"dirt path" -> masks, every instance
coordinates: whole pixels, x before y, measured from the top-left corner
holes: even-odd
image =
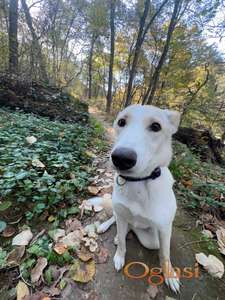
[[[116,230],[114,225],[112,228],[100,236],[101,241],[105,248],[109,249],[109,259],[107,263],[97,265],[97,270],[93,286],[98,296],[92,299],[107,300],[114,300],[118,299],[123,300],[132,299],[130,300],[142,299],[140,300],[154,299],[158,300],[163,299],[171,299],[194,300],[217,300],[224,299],[225,289],[225,283],[224,279],[214,279],[200,268],[198,278],[185,279],[181,279],[182,285],[180,294],[176,295],[169,290],[165,285],[159,285],[157,295],[151,299],[151,293],[153,290],[149,284],[146,277],[142,279],[129,279],[121,272],[117,273],[113,266],[113,258],[115,251],[115,247],[113,241]],[[195,253],[203,251],[201,244],[196,242],[199,238],[199,233],[196,229],[195,220],[190,217],[186,212],[179,208],[175,219],[171,247],[171,258],[174,266],[178,267],[182,270],[185,266],[194,269],[195,265]],[[143,262],[151,268],[159,266],[158,255],[158,251],[151,251],[142,247],[133,235],[129,235],[127,242],[127,248],[126,263],[136,261]],[[99,112],[97,109],[91,108],[90,113],[103,124],[106,129],[108,139],[110,144],[113,142],[113,132],[110,124],[107,120],[107,116]],[[112,171],[108,162],[108,155],[105,157],[97,159],[100,161],[100,167],[106,169],[106,173]]]

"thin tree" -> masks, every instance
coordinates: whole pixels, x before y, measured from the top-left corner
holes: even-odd
[[[110,30],[111,34],[110,39],[110,58],[109,69],[108,84],[107,99],[106,108],[106,112],[110,112],[112,103],[112,91],[113,75],[114,59],[115,41],[115,0],[111,0],[110,3]]]
[[[90,46],[88,61],[88,99],[91,99],[92,97],[92,79],[93,65],[93,61],[94,47],[96,39],[96,36],[93,32],[92,34]]]
[[[17,35],[18,29],[18,0],[10,0],[9,5],[9,35],[8,33],[9,41],[9,72],[13,74],[16,74],[18,71],[18,39]]]
[[[127,93],[125,103],[125,107],[129,105],[131,103],[133,83],[135,77],[138,61],[140,54],[142,45],[148,32],[156,18],[162,10],[168,1],[169,0],[164,0],[159,7],[151,17],[147,24],[147,18],[148,18],[151,6],[151,1],[149,0],[145,0],[143,13],[140,18],[138,34],[134,49],[134,54],[130,72],[129,75],[128,85],[127,89]]]
[[[171,40],[179,15],[183,0],[175,0],[174,2],[174,6],[172,15],[170,21],[169,27],[168,28],[166,40],[164,45],[163,50],[157,65],[155,69],[149,84],[147,91],[144,96],[143,99],[143,104],[151,104],[153,100],[157,86],[159,79],[162,67],[163,67],[169,48]]]
[[[33,47],[36,51],[37,52],[36,55],[39,61],[40,66],[41,78],[42,79],[46,82],[48,82],[48,78],[47,74],[46,69],[44,58],[42,52],[41,45],[39,44],[39,40],[37,35],[33,26],[33,23],[29,8],[27,5],[26,0],[21,0],[22,5],[24,12],[26,20],[26,22],[31,33],[32,38],[33,42]]]

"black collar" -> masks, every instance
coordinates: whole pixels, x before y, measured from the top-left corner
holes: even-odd
[[[161,175],[161,171],[160,167],[158,167],[154,169],[152,173],[148,176],[144,177],[132,177],[128,176],[118,175],[116,180],[118,185],[120,185],[120,186],[125,184],[127,182],[125,181],[135,182],[142,181],[150,179],[153,180],[157,178]],[[120,178],[124,179],[124,182],[119,182]]]

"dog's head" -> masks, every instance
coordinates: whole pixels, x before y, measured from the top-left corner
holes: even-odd
[[[118,172],[123,175],[144,176],[148,176],[157,166],[168,166],[172,157],[171,138],[178,128],[180,120],[180,115],[178,112],[147,105],[133,105],[128,107],[119,113],[114,123],[117,138],[111,154],[111,159],[114,166]]]

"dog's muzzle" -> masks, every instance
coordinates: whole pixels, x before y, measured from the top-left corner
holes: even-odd
[[[115,167],[119,169],[120,170],[128,170],[135,166],[135,165],[137,161],[137,155],[135,151],[129,148],[123,147],[119,147],[114,150],[111,155],[112,161]]]

